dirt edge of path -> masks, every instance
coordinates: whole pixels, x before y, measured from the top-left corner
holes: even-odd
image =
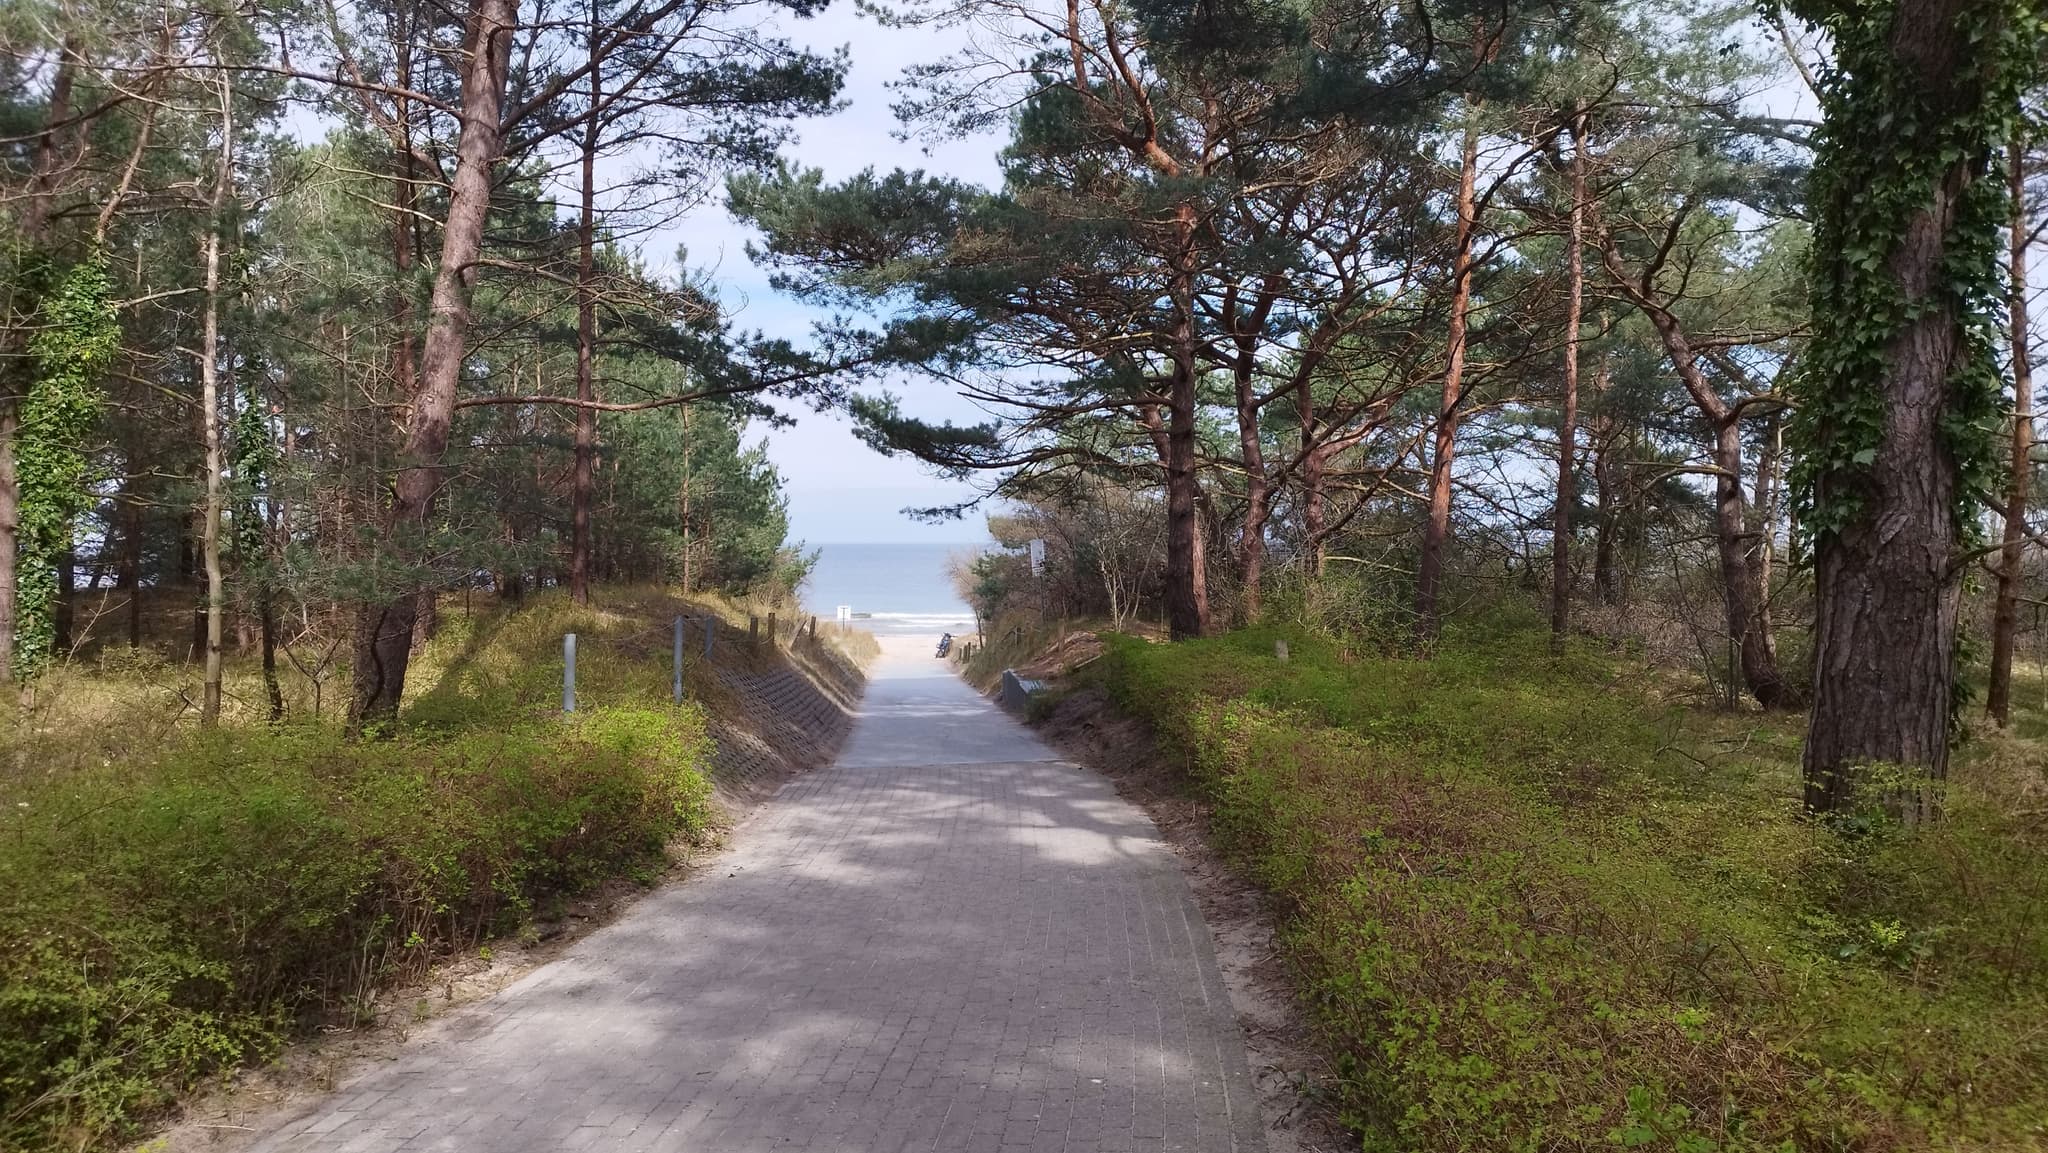
[[[238,1153],[375,1065],[398,1058],[408,1042],[466,1008],[482,1003],[618,918],[644,896],[687,881],[719,858],[781,785],[797,775],[831,763],[849,733],[867,677],[849,657],[820,649],[817,653],[786,652],[783,661],[759,675],[719,676],[719,685],[732,699],[708,703],[717,751],[708,766],[723,818],[704,845],[672,847],[670,866],[647,884],[616,878],[538,918],[516,937],[494,939],[475,952],[443,959],[418,980],[377,992],[356,1025],[331,1024],[288,1044],[270,1061],[231,1068],[193,1089],[148,1136],[125,1147],[132,1153]]]
[[[1068,758],[1112,780],[1121,796],[1146,812],[1178,859],[1212,936],[1219,968],[1242,1032],[1270,1153],[1336,1153],[1356,1147],[1320,1087],[1329,1081],[1329,1063],[1314,1043],[1297,1002],[1277,937],[1278,913],[1270,896],[1234,871],[1210,842],[1208,806],[1188,793],[1182,774],[1169,763],[1149,726],[1120,712],[1098,688],[1067,689],[1055,687],[1049,708],[1032,722],[1037,733]]]

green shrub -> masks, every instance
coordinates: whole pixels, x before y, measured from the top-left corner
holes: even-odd
[[[1336,1064],[1343,1113],[1369,1150],[1636,1147],[1671,1150],[2041,1148],[2048,1129],[2048,856],[2039,822],[1958,772],[1943,825],[1915,834],[1877,826],[1850,834],[1799,817],[1795,719],[1719,718],[1658,705],[1642,687],[1646,671],[1588,651],[1551,658],[1540,630],[1449,638],[1432,660],[1362,657],[1313,635],[1256,630],[1168,647],[1117,639],[1094,670],[1122,707],[1151,721],[1209,799],[1219,845],[1291,910],[1283,930],[1307,1008]],[[1288,640],[1291,660],[1275,659],[1274,640]]]
[[[375,988],[522,920],[540,900],[585,889],[612,876],[650,872],[673,837],[702,835],[711,817],[704,716],[695,706],[599,707],[567,719],[532,719],[460,728],[422,726],[419,735],[347,745],[328,729],[228,730],[178,740],[152,758],[37,785],[9,799],[0,840],[0,1064],[0,1148],[77,1147],[113,1138],[211,1070],[267,1055],[298,1023],[364,1008]]]

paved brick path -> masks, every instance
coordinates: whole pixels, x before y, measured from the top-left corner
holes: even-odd
[[[261,1151],[461,1150],[494,1153],[591,1149],[748,1153],[793,1149],[856,1153],[1264,1151],[1262,1132],[1239,1037],[1200,918],[1174,860],[1148,821],[1099,777],[1067,765],[929,658],[899,642],[872,685],[856,730],[835,766],[794,780],[743,829],[734,847],[693,880],[648,896],[625,916],[490,1000],[453,1016],[394,1061],[362,1076],[257,1145]]]

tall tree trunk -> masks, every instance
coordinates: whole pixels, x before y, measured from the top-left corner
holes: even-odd
[[[124,486],[124,510],[123,553],[117,585],[128,591],[127,614],[128,644],[131,649],[140,648],[142,641],[142,589],[140,575],[142,560],[142,519],[140,502],[135,499],[132,480]]]
[[[1197,505],[1195,384],[1192,374],[1175,370],[1166,425],[1167,452],[1165,458],[1168,527],[1166,596],[1169,631],[1174,640],[1206,635],[1209,623],[1203,537]]]
[[[594,279],[595,191],[594,164],[600,139],[602,90],[598,57],[601,24],[594,3],[589,14],[588,39],[590,79],[590,111],[583,129],[581,153],[581,190],[577,284],[577,396],[585,405],[575,409],[574,457],[570,570],[570,597],[579,604],[590,603],[591,536],[597,411],[587,405],[595,400],[595,347],[596,341]]]
[[[261,670],[268,703],[268,721],[275,725],[284,719],[285,704],[277,671],[276,655],[278,642],[274,592],[267,578],[258,590],[258,607],[260,634]]]
[[[1575,111],[1571,128],[1574,144],[1571,172],[1572,203],[1569,228],[1567,316],[1560,415],[1558,468],[1553,525],[1553,557],[1550,649],[1555,653],[1562,653],[1570,622],[1572,514],[1576,504],[1576,439],[1578,412],[1579,344],[1583,302],[1583,228],[1586,194],[1584,113]]]
[[[2008,326],[2014,393],[2014,408],[2002,539],[1995,601],[1990,676],[1987,697],[1987,714],[2001,727],[2009,723],[2012,672],[2026,537],[2026,518],[2033,477],[2031,455],[2034,441],[2029,318],[2027,310],[2027,261],[2029,228],[2025,202],[2024,141],[2017,136],[2008,145],[2008,176],[2012,206],[2008,256],[2009,311]]]
[[[1604,430],[1594,432],[1593,451],[1593,473],[1596,492],[1595,529],[1593,572],[1595,597],[1603,605],[1613,605],[1619,601],[1615,570],[1615,539],[1616,506],[1613,496],[1612,442],[1603,434]]]
[[[1728,635],[1737,639],[1741,677],[1757,701],[1768,709],[1790,704],[1791,691],[1779,670],[1765,606],[1765,592],[1742,486],[1743,460],[1739,421],[1733,413],[1716,422],[1714,450],[1716,542]]]
[[[1839,89],[1816,165],[1814,316],[1814,344],[1826,375],[1805,378],[1815,404],[1801,404],[1821,461],[1813,478],[1811,506],[1824,518],[1815,535],[1815,688],[1803,758],[1806,807],[1817,814],[1849,811],[1868,798],[1868,765],[1889,766],[1880,799],[1910,825],[1936,815],[1934,783],[1946,778],[1958,622],[1959,466],[1952,437],[1958,391],[1990,351],[1975,333],[1957,280],[1974,270],[1955,266],[1959,254],[1976,252],[1974,189],[1990,166],[1995,118],[2009,113],[2004,92],[2009,74],[2033,67],[2033,41],[2009,24],[2022,17],[2007,0],[1893,0],[1856,13],[1838,47]],[[1883,420],[1866,446],[1861,426],[1832,420],[1819,399],[1854,390]],[[1846,367],[1848,350],[1869,346],[1873,299],[1897,301],[1882,314],[1890,328],[1870,373]],[[1876,106],[1901,109],[1880,121],[1850,121]],[[1848,447],[1871,455],[1851,461]]]
[[[1153,443],[1164,474],[1167,499],[1166,554],[1164,600],[1171,635],[1177,638],[1200,635],[1199,630],[1177,631],[1192,622],[1206,625],[1206,592],[1204,574],[1204,540],[1199,512],[1199,492],[1190,492],[1193,475],[1193,436],[1177,441],[1173,433],[1183,422],[1178,414],[1162,417],[1159,405],[1150,403],[1139,406],[1139,420]],[[1186,466],[1176,470],[1175,461],[1180,443],[1185,443]]]
[[[1319,442],[1319,421],[1309,376],[1304,375],[1297,387],[1296,407],[1302,442],[1301,503],[1303,541],[1306,574],[1313,580],[1321,579],[1325,567],[1329,529],[1327,523],[1327,466],[1334,447]]]
[[[181,558],[187,594],[203,586],[205,580],[204,507],[190,511],[186,518],[185,538],[181,544]],[[191,601],[190,628],[187,663],[204,663],[208,617],[205,596],[197,595]]]
[[[1476,217],[1476,181],[1480,137],[1475,106],[1469,110],[1461,157],[1453,263],[1454,278],[1447,335],[1447,363],[1440,409],[1436,423],[1428,486],[1429,504],[1418,568],[1416,604],[1418,633],[1432,639],[1438,631],[1442,562],[1450,525],[1452,479],[1460,405],[1463,399],[1468,317],[1471,295]]]
[[[417,222],[417,172],[414,154],[412,107],[408,98],[396,96],[390,132],[396,161],[391,241],[394,276],[392,315],[395,336],[392,359],[393,380],[399,395],[411,397],[417,388],[418,352],[414,328],[413,271],[419,260],[419,238]],[[419,590],[409,644],[409,654],[417,655],[431,639],[438,625],[436,589]],[[409,20],[407,30],[394,38],[395,71],[401,88],[411,87],[414,64]]]
[[[1611,279],[1646,315],[1657,332],[1675,372],[1714,435],[1711,457],[1715,470],[1715,510],[1716,548],[1723,593],[1727,635],[1737,641],[1742,678],[1757,701],[1768,709],[1792,704],[1792,692],[1779,671],[1774,641],[1764,609],[1764,590],[1759,578],[1742,484],[1744,473],[1739,411],[1720,397],[1699,366],[1697,355],[1676,315],[1652,296],[1650,286],[1628,274],[1612,235],[1600,235],[1603,258]]]
[[[205,728],[217,725],[222,701],[222,646],[225,599],[221,552],[221,536],[225,495],[222,481],[223,463],[220,411],[219,350],[220,255],[223,214],[232,177],[233,136],[231,90],[224,72],[221,81],[221,143],[209,209],[210,217],[202,246],[204,297],[199,365],[201,384],[201,427],[204,450],[204,505],[201,541],[206,580],[204,665],[200,722]]]
[[[679,405],[678,409],[681,428],[681,478],[678,496],[681,547],[681,591],[686,596],[694,593],[694,554],[696,545],[693,533],[694,523],[692,503],[693,491],[693,468],[692,405]]]
[[[1764,612],[1768,614],[1769,597],[1775,560],[1775,533],[1780,505],[1779,500],[1783,470],[1782,413],[1774,412],[1766,420],[1752,503],[1753,521],[1753,563],[1757,571],[1757,582],[1764,593]]]
[[[269,722],[274,725],[284,720],[286,707],[277,671],[276,659],[278,643],[276,595],[281,543],[286,539],[284,526],[290,523],[290,508],[279,499],[266,480],[266,496],[262,513],[263,529],[261,540],[263,567],[255,589],[260,633],[260,652],[262,675],[269,704]],[[279,459],[288,467],[294,446],[291,433],[287,431],[284,449]]]
[[[416,217],[417,186],[411,129],[412,115],[409,101],[403,97],[394,98],[395,115],[391,135],[396,170],[393,177],[393,207],[391,223],[391,241],[394,276],[391,308],[394,333],[391,368],[398,395],[412,397],[416,388],[417,358],[412,277],[418,254]],[[409,35],[394,37],[395,70],[398,88],[407,89],[412,85],[412,47]]]
[[[387,540],[408,548],[424,533],[441,483],[441,463],[449,440],[470,320],[470,301],[489,212],[494,170],[502,155],[502,110],[509,66],[509,52],[517,9],[514,0],[475,0],[470,8],[462,73],[456,164],[431,300],[431,313],[417,386],[409,401],[400,463],[384,519]],[[354,629],[351,728],[394,719],[402,697],[419,590],[406,588],[370,601],[359,609]]]
[[[429,588],[418,591],[410,650],[413,655],[420,653],[437,633],[439,622],[438,603],[440,588]]]
[[[1592,432],[1593,469],[1597,495],[1595,535],[1594,582],[1596,595],[1602,605],[1615,605],[1620,599],[1615,560],[1621,502],[1617,500],[1617,468],[1613,457],[1617,446],[1616,421],[1604,403],[1607,396],[1611,369],[1603,355],[1595,379],[1595,395],[1600,401]]]
[[[1238,546],[1241,581],[1240,618],[1245,624],[1256,623],[1261,613],[1261,586],[1267,553],[1266,530],[1271,514],[1271,491],[1267,476],[1259,427],[1259,410],[1256,404],[1254,370],[1251,351],[1242,350],[1235,378],[1236,411],[1246,482],[1245,496],[1246,506]]]
[[[1197,389],[1199,374],[1195,355],[1194,300],[1194,256],[1195,210],[1184,205],[1177,212],[1177,248],[1171,293],[1175,316],[1169,338],[1172,369],[1169,384],[1163,463],[1165,470],[1168,522],[1166,603],[1170,635],[1176,640],[1204,636],[1210,629],[1202,528],[1199,513],[1199,480],[1197,470]]]
[[[65,548],[56,561],[58,592],[54,613],[53,653],[66,653],[74,646],[75,600],[77,582],[76,575],[77,564],[75,546]]]
[[[9,301],[14,313],[4,318],[7,328],[0,354],[0,679],[12,679],[17,625],[17,561],[20,514],[20,491],[14,444],[19,430],[18,405],[33,381],[27,350],[29,334],[28,314],[35,302]],[[22,251],[39,256],[47,235],[49,218],[53,208],[61,128],[69,118],[79,56],[75,38],[67,37],[60,51],[41,130],[37,134],[32,152],[28,201],[16,234]],[[18,285],[8,295],[22,293]]]

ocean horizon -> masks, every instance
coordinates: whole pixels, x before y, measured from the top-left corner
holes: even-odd
[[[970,633],[976,628],[972,610],[953,586],[946,567],[955,555],[969,555],[991,545],[947,542],[834,542],[807,545],[818,550],[818,560],[800,594],[805,608],[829,623],[843,605],[853,614],[856,627],[891,635]]]

